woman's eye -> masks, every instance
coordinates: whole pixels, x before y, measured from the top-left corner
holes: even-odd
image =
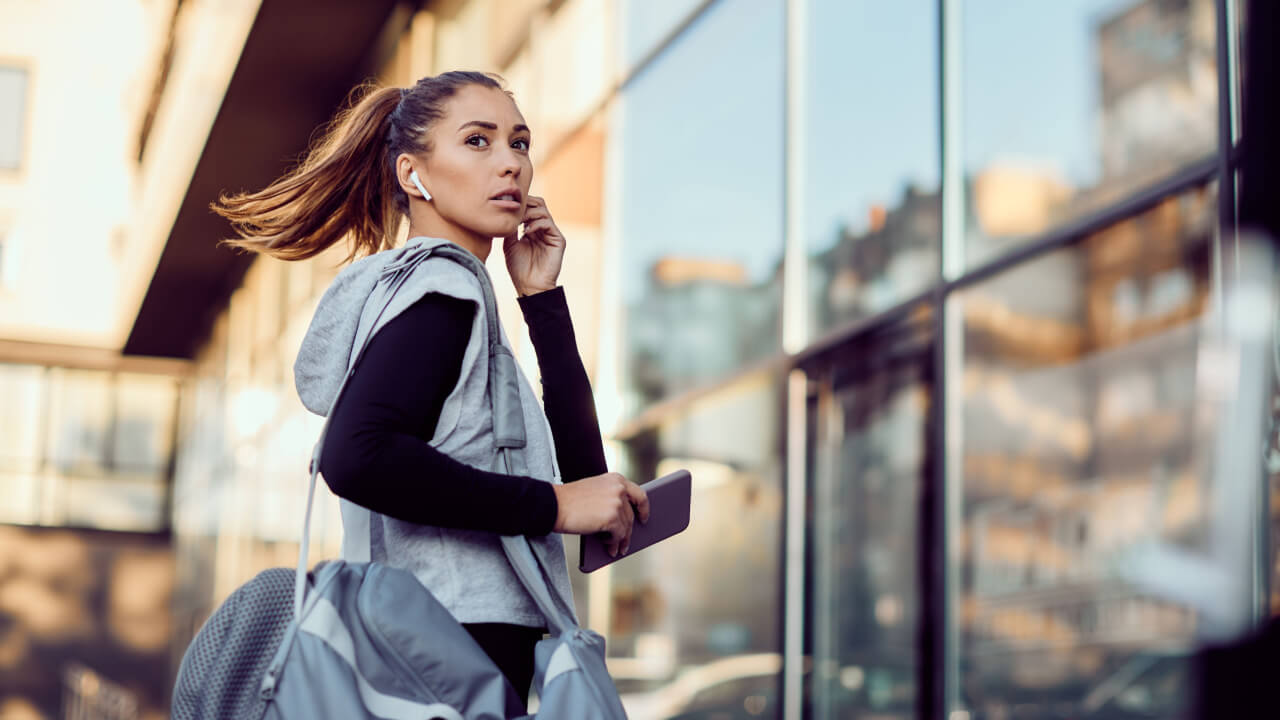
[[[513,145],[524,151],[528,151],[530,146],[529,140],[525,139],[521,139],[514,141]]]
[[[466,143],[478,147],[483,147],[487,146],[488,142],[487,138],[485,136],[476,134],[478,135],[473,135],[467,138]],[[479,141],[483,143],[482,145],[472,141]]]

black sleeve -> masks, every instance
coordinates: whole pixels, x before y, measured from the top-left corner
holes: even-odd
[[[591,387],[579,353],[563,288],[558,288],[520,298],[519,303],[529,329],[530,338],[537,357],[543,391],[543,406],[552,431],[562,478],[566,482],[607,473],[602,440]]]
[[[475,303],[431,293],[385,325],[370,340],[333,413],[321,453],[320,468],[327,483],[336,495],[379,513],[412,523],[489,531],[501,534],[544,535],[553,529],[559,507],[551,484],[538,479],[483,471],[454,460],[429,444],[445,401],[459,379],[463,357],[470,338]]]

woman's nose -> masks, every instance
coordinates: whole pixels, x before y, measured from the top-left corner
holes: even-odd
[[[522,169],[522,164],[520,156],[510,149],[503,158],[500,167],[501,175],[505,177],[509,175],[514,178],[518,178]]]

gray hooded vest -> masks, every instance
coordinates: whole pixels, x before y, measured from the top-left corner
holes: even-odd
[[[386,284],[378,281],[418,254],[449,241],[418,236],[399,249],[382,251],[358,260],[342,271],[323,295],[303,341],[294,368],[296,388],[305,407],[320,416],[328,413],[343,379],[355,361],[359,350],[373,334],[428,293],[437,292],[477,304],[458,380],[445,402],[430,445],[460,462],[488,471],[501,471],[495,441],[488,387],[488,332],[481,283],[471,271],[450,259],[432,256],[414,266],[386,306]],[[496,534],[414,524],[383,516],[342,499],[343,560],[358,562],[374,560],[410,571],[460,623],[499,622],[538,627],[548,624],[512,570]],[[522,474],[554,483],[561,482],[550,428],[527,377],[517,372],[526,436]],[[564,597],[572,597],[561,536],[554,534],[529,540]],[[502,343],[509,347],[508,339],[499,327]]]

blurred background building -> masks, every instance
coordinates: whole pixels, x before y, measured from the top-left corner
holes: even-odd
[[[226,594],[261,569],[295,562],[305,497],[305,464],[321,423],[299,404],[291,364],[317,301],[340,267],[342,252],[294,264],[236,254],[216,245],[229,229],[206,209],[219,192],[262,187],[287,169],[360,79],[407,87],[419,77],[461,67],[501,73],[534,131],[535,184],[571,243],[564,284],[614,467],[638,482],[686,466],[696,479],[688,532],[593,575],[573,574],[581,618],[608,637],[611,669],[633,718],[1174,718],[1187,708],[1188,656],[1197,646],[1280,615],[1280,442],[1273,422],[1241,482],[1224,486],[1214,468],[1223,403],[1214,404],[1213,322],[1234,277],[1242,35],[1248,19],[1244,0],[423,0],[48,0],[0,0],[0,700],[0,718],[165,717],[171,680],[188,641]],[[1163,570],[1148,549],[1212,558],[1226,527],[1244,534],[1228,579]],[[530,377],[537,371],[500,258],[491,264],[509,334]],[[331,496],[317,510],[314,554],[335,557],[342,532]],[[1269,419],[1280,413],[1271,370],[1259,382]],[[1272,300],[1253,315],[1271,338]]]

